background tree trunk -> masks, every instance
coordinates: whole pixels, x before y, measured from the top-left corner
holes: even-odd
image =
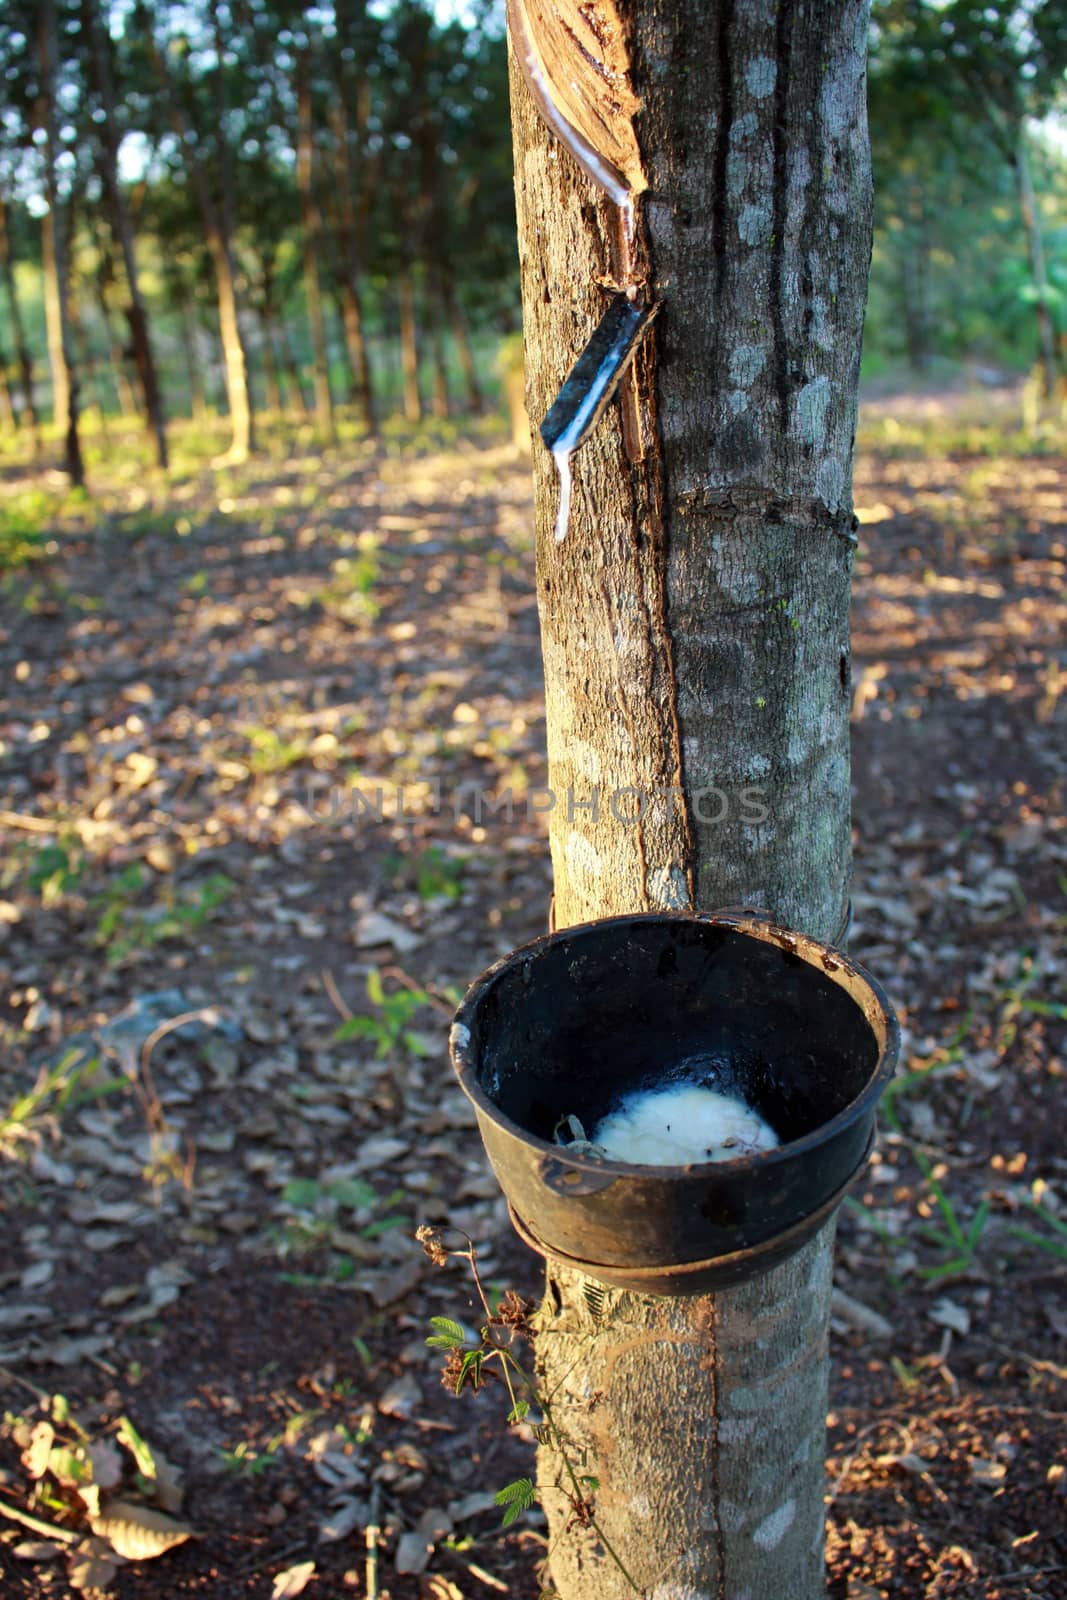
[[[913,183],[910,187],[906,212],[905,240],[901,252],[903,309],[908,362],[914,372],[921,374],[929,369],[933,340],[933,322],[930,295],[930,265],[931,251],[926,203],[921,184]]]
[[[820,8],[761,0],[629,0],[620,7],[641,112],[635,124],[649,189],[639,208],[635,258],[663,307],[635,367],[645,459],[628,458],[615,408],[576,460],[573,524],[562,546],[552,542],[558,490],[551,458],[535,447],[539,600],[546,683],[552,853],[558,926],[621,912],[755,903],[819,938],[843,937],[849,893],[849,597],[853,520],[850,489],[863,314],[870,256],[871,200],[865,105],[866,0],[829,0]],[[810,1600],[823,1592],[823,1464],[831,1229],[756,1283],[713,1297],[653,1300],[609,1290],[596,1323],[580,1276],[550,1269],[538,1340],[538,1363],[567,1431],[588,1450],[599,1524],[637,1585],[659,1595]],[[512,102],[530,417],[538,424],[604,307],[597,280],[618,271],[616,215],[546,131],[513,67]],[[631,1583],[573,1514],[564,1491],[546,1494],[552,1574],[563,1600],[633,1596]],[[538,1483],[560,1483],[559,1462],[541,1459]]]
[[[318,267],[320,224],[319,212],[314,193],[313,164],[314,145],[309,66],[306,56],[302,54],[297,70],[298,119],[297,155],[297,173],[303,225],[304,282],[313,357],[313,370],[316,422],[331,443],[335,437],[333,406],[329,380],[329,362]]]
[[[346,78],[344,65],[336,55],[333,60],[336,93],[329,118],[333,137],[338,277],[346,352],[351,376],[351,396],[358,406],[364,423],[372,432],[376,426],[373,386],[365,331],[359,275],[365,240],[361,237],[354,199],[352,167],[349,151],[349,130],[344,89]],[[363,20],[363,7],[357,7],[357,17],[350,16],[351,8],[341,4],[335,8],[340,39],[358,53],[359,26]],[[361,70],[354,75],[355,135],[359,154],[362,150],[368,92],[365,72]]]
[[[205,241],[213,264],[217,293],[218,316],[232,435],[227,458],[234,462],[244,461],[255,446],[254,415],[246,351],[240,326],[232,247],[232,207],[230,203],[229,166],[225,135],[224,49],[218,6],[212,6],[215,37],[216,69],[216,142],[219,153],[220,202],[216,205],[190,126],[165,59],[153,37],[148,39],[149,53],[182,154],[204,229]]]
[[[471,415],[481,415],[484,409],[484,401],[480,386],[466,318],[458,298],[454,281],[450,273],[446,271],[441,274],[440,284],[447,325],[454,344],[463,374],[467,392],[467,405]]]
[[[58,188],[57,171],[59,144],[55,97],[57,48],[54,0],[41,0],[37,15],[37,55],[40,78],[39,120],[44,132],[45,187],[49,206],[42,220],[42,239],[48,348],[53,387],[53,421],[63,440],[65,468],[74,487],[85,484],[78,425],[78,388],[68,301],[68,274],[63,208]]]
[[[1056,392],[1057,380],[1056,343],[1049,301],[1049,291],[1042,226],[1032,184],[1025,124],[1020,124],[1015,154],[1015,166],[1021,214],[1026,234],[1035,292],[1035,313],[1037,322],[1038,352],[1044,394],[1049,398]]]
[[[101,169],[112,234],[122,254],[130,302],[125,312],[129,330],[131,351],[141,387],[148,425],[154,439],[158,464],[165,471],[168,464],[164,409],[149,329],[148,316],[140,285],[133,228],[118,172],[119,137],[116,122],[115,99],[110,56],[110,39],[102,28],[97,0],[82,0],[82,24],[89,42],[91,74],[103,117],[97,130],[101,156]]]
[[[9,361],[6,349],[0,347],[0,419],[5,429],[14,432],[17,427],[17,419],[9,377]]]
[[[422,407],[418,377],[419,356],[414,277],[412,267],[405,263],[400,270],[398,278],[399,325],[403,382],[403,409],[405,418],[408,422],[416,424],[422,420]]]
[[[30,428],[35,457],[40,447],[38,416],[34,391],[33,363],[26,337],[16,286],[8,207],[6,201],[0,198],[0,271],[5,287],[23,405],[22,421]]]

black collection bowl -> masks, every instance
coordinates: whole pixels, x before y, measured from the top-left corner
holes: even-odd
[[[825,1223],[864,1166],[873,1143],[876,1105],[895,1069],[900,1030],[881,986],[841,951],[750,914],[620,916],[568,928],[517,949],[474,981],[455,1017],[450,1041],[454,1068],[475,1112],[488,1156],[521,1235],[537,1250],[602,1282],[651,1294],[700,1293],[744,1281],[793,1253]],[[718,1162],[656,1167],[615,1161],[555,1142],[556,1129],[574,1116],[589,1130],[630,1091],[663,1081],[725,1082],[772,1124],[779,1147]]]

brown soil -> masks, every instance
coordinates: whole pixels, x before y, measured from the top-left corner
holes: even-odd
[[[64,1559],[3,1509],[84,1533],[77,1500],[30,1478],[18,1442],[60,1392],[91,1439],[107,1439],[123,1415],[184,1474],[181,1515],[200,1537],[114,1574],[110,1594],[227,1600],[270,1595],[278,1574],[313,1561],[305,1592],[319,1600],[367,1592],[367,1522],[381,1522],[376,1581],[396,1599],[535,1595],[543,1543],[536,1511],[505,1533],[483,1497],[528,1470],[529,1444],[507,1433],[496,1393],[452,1399],[424,1345],[430,1316],[475,1317],[462,1264],[435,1270],[410,1238],[418,1222],[452,1220],[476,1238],[486,1281],[536,1294],[539,1265],[513,1237],[443,1048],[454,992],[503,951],[544,930],[550,888],[543,822],[518,799],[512,822],[449,803],[459,784],[522,791],[545,780],[527,466],[484,440],[430,455],[400,448],[256,465],[225,483],[190,473],[167,510],[113,485],[106,514],[64,513],[55,554],[7,578],[2,621],[0,937],[1,1112],[76,1035],[99,1026],[138,996],[176,988],[190,1007],[216,1006],[242,1035],[163,1036],[108,1066],[127,1086],[37,1120],[0,1168],[6,1223],[0,1255],[0,1592],[56,1598],[72,1593]],[[1067,1473],[1062,1466],[1067,1172],[1063,1150],[1067,837],[1064,819],[1067,490],[1057,457],[920,453],[883,422],[870,425],[855,488],[862,529],[854,617],[855,918],[850,947],[889,987],[905,1023],[905,1071],[884,1120],[879,1156],[840,1218],[829,1470],[829,1567],[832,1599],[1067,1595]],[[421,1576],[396,1572],[397,1546],[429,1510],[446,1525]],[[369,799],[360,815],[327,794],[357,777]],[[147,1497],[126,1460],[126,1498]],[[345,1012],[368,1020],[336,1039]]]

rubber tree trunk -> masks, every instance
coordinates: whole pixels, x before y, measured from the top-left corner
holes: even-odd
[[[232,252],[229,239],[216,224],[207,225],[207,241],[214,267],[218,299],[218,312],[227,398],[233,438],[227,455],[235,464],[244,461],[255,446],[253,423],[254,414],[246,349],[239,321],[238,304]]]
[[[33,365],[16,287],[8,208],[6,201],[0,199],[0,274],[3,278],[14,345],[22,402],[22,422],[30,428],[34,456],[40,449],[39,422],[35,399]]]
[[[132,354],[144,402],[145,416],[154,441],[158,465],[166,471],[168,462],[164,406],[150,334],[148,316],[140,285],[134,231],[118,170],[118,150],[120,139],[116,119],[109,37],[101,21],[98,0],[82,0],[81,10],[82,26],[90,45],[91,74],[102,114],[97,133],[101,157],[101,171],[112,235],[121,252],[130,302],[125,309]]]
[[[575,461],[574,513],[563,544],[553,542],[558,490],[553,462],[535,440],[538,593],[546,687],[556,925],[623,912],[757,903],[815,937],[842,937],[849,895],[849,596],[853,538],[851,479],[861,339],[871,243],[870,167],[865,104],[867,1],[620,0],[621,25],[609,0],[556,0],[575,33],[628,40],[632,86],[642,106],[634,124],[648,188],[638,205],[635,277],[646,275],[662,309],[636,361],[637,419],[628,452],[615,405]],[[549,1267],[536,1360],[560,1420],[597,1481],[593,1514],[629,1578],[574,1511],[560,1463],[544,1450],[537,1470],[549,1521],[550,1573],[563,1600],[622,1600],[637,1588],[664,1600],[812,1600],[823,1594],[823,1491],[831,1237],[827,1229],[798,1255],[752,1284],[711,1297],[652,1299],[610,1290],[601,1299],[578,1274]],[[512,105],[530,417],[538,424],[605,306],[598,280],[619,273],[617,216],[540,121],[512,60]]]
[[[299,59],[297,74],[298,113],[297,174],[303,229],[304,283],[312,350],[316,424],[324,436],[332,442],[335,438],[333,406],[329,380],[329,361],[319,273],[320,214],[315,197],[313,168],[314,140],[309,64],[305,53]]]
[[[1019,130],[1015,154],[1015,166],[1021,214],[1027,238],[1034,286],[1038,341],[1038,353],[1044,395],[1049,398],[1055,393],[1057,382],[1056,342],[1049,302],[1049,291],[1042,226],[1031,177],[1026,129],[1024,124]]]
[[[42,220],[42,246],[47,339],[53,389],[53,421],[63,441],[65,468],[74,486],[84,485],[84,470],[79,437],[79,395],[68,296],[68,270],[64,212],[57,181],[59,145],[55,91],[57,44],[54,0],[41,0],[37,13],[37,57],[40,81],[39,122],[45,132],[44,157],[47,209]]]

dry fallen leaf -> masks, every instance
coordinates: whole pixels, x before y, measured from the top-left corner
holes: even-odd
[[[53,1559],[57,1555],[65,1553],[67,1547],[50,1540],[36,1539],[27,1539],[19,1542],[12,1547],[11,1553],[16,1559],[34,1561],[44,1561]]]
[[[40,1479],[48,1469],[50,1456],[55,1438],[55,1430],[47,1420],[41,1420],[34,1425],[28,1447],[24,1450],[21,1458],[22,1464],[30,1477],[34,1479]]]
[[[991,1488],[997,1488],[1002,1484],[1007,1474],[1007,1467],[1003,1462],[991,1459],[971,1458],[968,1463],[969,1471],[972,1482]]]
[[[93,1532],[108,1541],[115,1552],[129,1560],[153,1559],[194,1536],[194,1530],[162,1513],[132,1502],[113,1501],[104,1514],[92,1521]]]
[[[419,1580],[419,1590],[422,1600],[465,1600],[462,1591],[451,1579],[439,1573],[432,1573],[421,1576]]]
[[[104,1592],[122,1563],[119,1557],[106,1540],[100,1537],[92,1537],[83,1540],[71,1549],[68,1570],[68,1576],[71,1587],[92,1596]]]
[[[272,1591],[271,1600],[293,1600],[302,1593],[308,1583],[315,1573],[315,1561],[307,1561],[294,1566],[276,1575]]]

